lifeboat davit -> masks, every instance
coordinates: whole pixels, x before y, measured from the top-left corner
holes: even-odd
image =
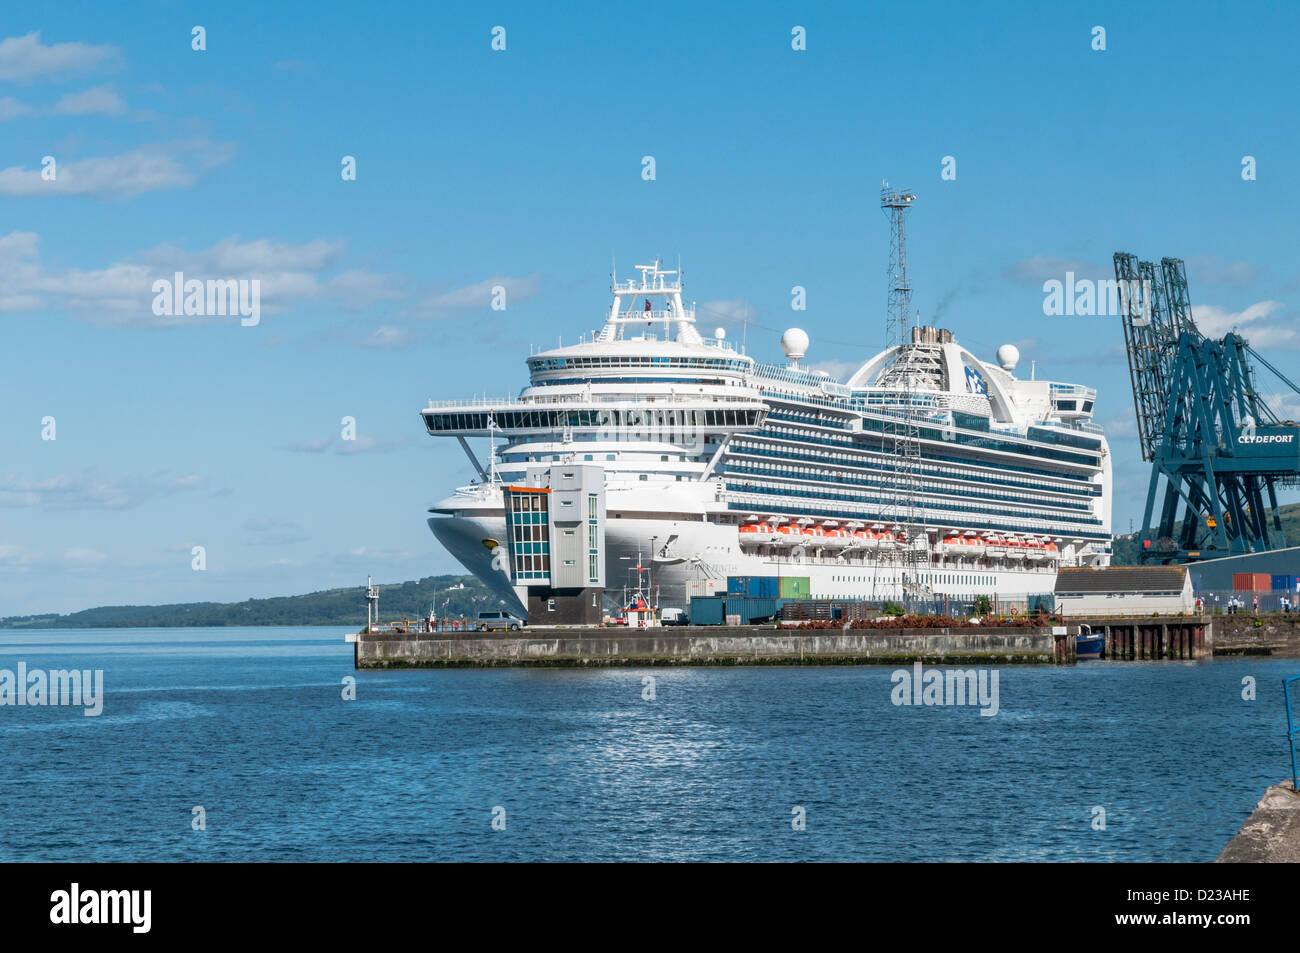
[[[822,528],[815,526],[805,526],[802,530],[803,542],[813,545],[820,545],[824,542],[825,532]]]
[[[852,534],[845,530],[836,528],[823,530],[823,538],[826,545],[836,548],[841,548],[850,545],[853,539]]]
[[[951,535],[943,538],[938,547],[939,552],[943,555],[954,556],[965,556],[969,551],[963,539],[959,536]]]
[[[784,546],[791,545],[797,541],[801,535],[798,527],[792,524],[786,524],[776,527],[775,532],[771,540],[773,544]]]

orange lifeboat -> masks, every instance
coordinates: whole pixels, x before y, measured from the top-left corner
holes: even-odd
[[[823,530],[825,541],[828,545],[838,547],[849,545],[852,541],[852,534],[846,530],[835,528]]]
[[[792,524],[785,524],[775,528],[775,533],[772,538],[772,543],[780,545],[788,545],[792,543],[801,535],[798,528]]]

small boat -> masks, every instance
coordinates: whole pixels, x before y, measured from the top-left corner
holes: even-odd
[[[1104,631],[1100,633],[1093,633],[1089,625],[1081,625],[1079,633],[1076,637],[1076,659],[1100,659],[1103,655],[1105,638]]]

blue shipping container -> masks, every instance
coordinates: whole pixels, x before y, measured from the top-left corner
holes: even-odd
[[[724,623],[724,600],[714,597],[692,597],[690,601],[690,621],[692,625],[720,625]]]
[[[727,583],[727,595],[732,596],[754,598],[777,598],[779,594],[778,578],[774,576],[729,576]]]
[[[1292,592],[1296,587],[1296,577],[1293,575],[1271,575],[1271,589],[1274,591],[1279,591]]]
[[[739,617],[740,624],[744,625],[778,616],[781,610],[782,600],[771,598],[747,597],[734,597],[729,596],[725,600],[724,615],[734,615]]]

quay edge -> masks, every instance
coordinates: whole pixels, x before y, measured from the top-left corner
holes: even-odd
[[[750,665],[900,665],[920,661],[935,665],[1074,664],[1076,627],[951,629],[804,630],[709,626],[660,628],[652,631],[614,631],[605,628],[583,629],[529,628],[522,633],[461,633],[361,634],[354,636],[356,669],[482,667],[615,667]]]
[[[1300,796],[1293,790],[1293,781],[1289,779],[1269,787],[1248,819],[1215,860],[1216,863],[1300,863]]]

